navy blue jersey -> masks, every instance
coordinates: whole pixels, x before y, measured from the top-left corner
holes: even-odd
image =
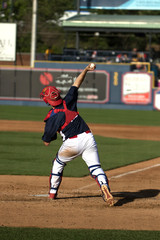
[[[77,112],[77,106],[78,92],[78,88],[74,86],[72,86],[63,100],[63,102],[64,100],[68,110],[75,112],[75,116],[65,127],[66,121],[66,116],[65,112],[62,112],[58,110],[60,109],[64,109],[64,102],[60,105],[56,106],[55,108],[50,110],[47,116],[44,121],[46,122],[44,134],[41,139],[46,142],[50,142],[56,139],[57,137],[57,132],[61,132],[60,133],[63,138],[63,140],[67,140],[66,139],[74,136],[89,130],[89,127]],[[62,127],[65,126],[64,128]]]

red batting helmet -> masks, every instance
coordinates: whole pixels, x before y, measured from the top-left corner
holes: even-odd
[[[63,100],[62,99],[60,95],[60,92],[56,87],[52,86],[47,86],[49,87],[45,87],[40,94],[40,99],[41,97],[44,101],[46,103],[50,104],[52,106],[57,106],[62,103]]]

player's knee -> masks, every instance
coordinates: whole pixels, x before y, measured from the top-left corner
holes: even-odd
[[[89,169],[91,176],[98,176],[100,174],[104,174],[104,172],[101,167],[101,165],[92,165],[94,166],[90,166]]]
[[[102,184],[107,184],[108,182],[107,176],[106,175],[100,165],[95,165],[90,167],[89,166],[90,173],[92,177],[96,180],[100,187]]]
[[[58,174],[62,174],[63,172],[63,170],[66,164],[60,160],[59,159],[57,155],[54,161],[53,160],[53,165],[52,172]]]

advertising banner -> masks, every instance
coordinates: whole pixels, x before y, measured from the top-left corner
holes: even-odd
[[[80,0],[80,8],[87,9],[120,9],[137,10],[159,10],[160,8],[160,0],[97,0]]]
[[[125,74],[124,74],[122,78],[122,102],[126,104],[147,104],[151,103],[152,87],[152,77],[150,74],[146,73],[137,73],[129,72]]]
[[[79,88],[78,101],[81,102],[91,102],[106,103],[109,99],[109,75],[107,72],[103,71],[97,71],[93,72],[88,72],[84,82],[83,82],[81,87]],[[40,75],[40,81],[43,85],[44,82],[46,86],[46,80],[44,79],[50,79],[57,88],[61,90],[62,94],[62,97],[64,97],[69,89],[71,85],[72,85],[76,78],[80,73],[76,73],[76,77],[75,74],[75,70],[70,70],[64,69],[64,72],[58,71],[60,72],[49,72],[47,73],[45,72]],[[51,83],[49,82],[48,86]]]
[[[160,88],[154,92],[154,107],[155,109],[160,111]]]
[[[13,98],[16,100],[32,100],[41,101],[39,98],[39,94],[45,86],[54,86],[61,91],[61,96],[64,97],[80,73],[81,72],[77,70],[59,69],[49,69],[48,71],[44,71],[44,69],[28,69],[22,70],[20,69],[15,72],[15,70],[7,68],[3,68],[1,71],[1,77],[0,88],[1,90],[0,95],[0,99],[7,99]],[[89,103],[105,103],[109,101],[109,73],[105,71],[101,70],[97,71],[92,72],[88,72],[86,76],[84,81],[79,89],[78,102]]]
[[[16,59],[16,24],[14,23],[0,23],[0,61],[15,61]]]

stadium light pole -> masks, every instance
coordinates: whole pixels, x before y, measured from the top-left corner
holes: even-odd
[[[31,0],[33,1],[32,12],[32,26],[31,41],[31,47],[30,62],[30,66],[33,67],[34,67],[34,64],[36,52],[36,35],[37,19],[37,0]]]

